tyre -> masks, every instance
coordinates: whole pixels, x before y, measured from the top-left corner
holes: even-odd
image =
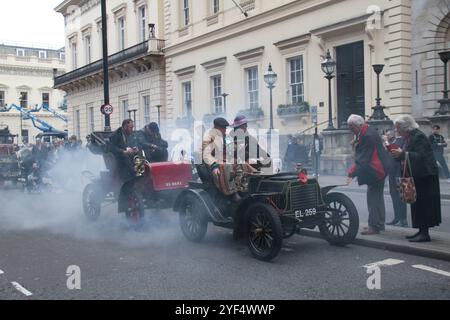
[[[196,242],[200,242],[205,236],[207,231],[208,223],[204,210],[203,206],[198,198],[192,195],[186,195],[184,199],[180,208],[179,215],[180,226],[183,233],[186,238],[191,241]]]
[[[247,219],[246,224],[247,228],[247,238],[248,246],[252,254],[256,259],[264,261],[269,261],[276,257],[281,248],[284,234],[280,218],[274,208],[267,204],[263,203],[255,203],[248,208],[247,213]]]
[[[351,199],[344,194],[335,192],[327,194],[325,200],[328,210],[324,216],[324,221],[319,226],[320,233],[330,244],[342,246],[353,242],[357,234],[359,227],[359,218],[357,210]]]
[[[95,221],[99,218],[101,211],[101,205],[102,199],[97,184],[91,183],[85,186],[83,191],[82,198],[83,210],[86,217],[91,221]]]
[[[130,226],[131,227],[137,230],[143,227],[144,223],[145,209],[143,197],[139,191],[135,190],[131,190],[131,192],[127,195],[126,200],[127,198],[127,203],[126,218]]]

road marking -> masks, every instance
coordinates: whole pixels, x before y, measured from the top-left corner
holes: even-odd
[[[30,296],[33,294],[18,283],[16,282],[11,282],[12,285],[20,292],[26,296]]]
[[[403,260],[393,259],[389,258],[384,260],[368,264],[363,266],[363,267],[368,268],[372,268],[376,266],[391,266],[403,263],[405,262]]]
[[[0,268],[0,274],[4,274],[4,273]]]
[[[422,265],[414,265],[411,267],[415,268],[431,272],[435,273],[449,277],[450,277],[450,272],[443,271],[438,269]]]

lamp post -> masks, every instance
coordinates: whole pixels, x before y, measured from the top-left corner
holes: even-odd
[[[226,114],[227,110],[226,104],[226,100],[227,96],[228,96],[230,95],[226,93],[222,93],[221,96],[223,97],[224,107],[224,114]]]
[[[441,60],[444,64],[444,82],[443,99],[442,99],[438,101],[440,105],[439,110],[435,113],[438,115],[445,115],[449,113],[450,111],[450,102],[448,94],[449,94],[448,85],[448,69],[447,64],[450,59],[450,51],[446,51],[444,52],[440,52],[439,55]]]
[[[384,66],[383,64],[376,64],[372,66],[372,67],[377,76],[377,94],[376,103],[375,107],[372,108],[374,111],[372,115],[369,119],[372,120],[389,120],[389,118],[384,112],[385,107],[381,105],[380,90],[380,75],[383,70]]]
[[[101,0],[101,7],[102,29],[102,33],[103,55],[103,68],[104,100],[104,105],[109,105],[109,76],[108,53],[107,29],[106,0]],[[105,126],[104,131],[111,131],[110,122],[110,114],[107,112],[103,112],[105,119]]]
[[[129,119],[131,119],[131,113],[133,113],[133,121],[135,125],[134,124],[134,128],[136,128],[136,115],[137,109],[133,109],[131,110],[127,110],[127,111],[129,115]]]
[[[324,130],[328,131],[331,130],[335,130],[332,119],[332,104],[331,85],[331,81],[334,77],[333,73],[335,72],[336,63],[331,57],[329,49],[325,58],[321,65],[321,70],[325,73],[325,77],[328,81],[329,86],[328,90],[329,96],[329,116],[328,127]]]
[[[161,105],[157,105],[156,107],[158,111],[158,125],[160,128],[160,109],[162,106]]]
[[[275,84],[277,80],[277,74],[273,71],[271,63],[269,63],[269,66],[267,71],[264,75],[264,80],[266,84],[270,91],[270,130],[274,130],[273,121],[273,98],[272,91],[275,86]]]

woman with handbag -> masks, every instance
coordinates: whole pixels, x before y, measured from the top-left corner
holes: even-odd
[[[400,117],[394,122],[396,130],[405,140],[405,144],[403,148],[394,149],[390,151],[391,155],[399,161],[402,161],[403,175],[403,186],[400,186],[404,201],[411,204],[412,223],[414,228],[420,229],[414,236],[407,236],[410,242],[426,242],[431,241],[429,234],[429,228],[437,226],[441,223],[441,209],[440,190],[438,173],[438,169],[431,145],[425,134],[418,129],[419,126],[411,116],[406,115]],[[414,200],[414,189],[415,185],[416,198]],[[406,178],[413,178],[410,180],[404,178]]]

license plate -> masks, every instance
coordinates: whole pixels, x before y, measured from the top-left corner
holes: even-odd
[[[303,219],[309,217],[315,216],[317,212],[317,209],[315,208],[310,208],[312,209],[299,210],[295,211],[295,215],[296,219]]]

